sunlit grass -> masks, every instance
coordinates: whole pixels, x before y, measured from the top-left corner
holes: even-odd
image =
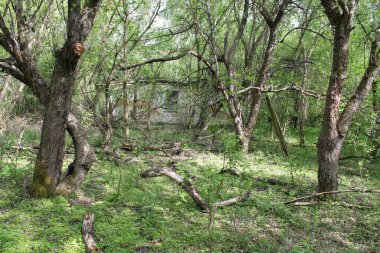
[[[317,173],[315,138],[308,139],[305,147],[297,147],[297,136],[288,137],[291,157],[283,156],[277,142],[269,140],[267,135],[257,136],[253,145],[253,152],[245,156],[241,156],[228,146],[224,136],[215,140],[215,148],[204,152],[198,145],[187,143],[184,156],[177,157],[177,173],[192,181],[204,198],[211,203],[239,195],[253,187],[251,199],[237,205],[217,210],[212,216],[200,211],[190,197],[167,177],[143,179],[138,175],[146,169],[169,166],[168,160],[161,152],[133,152],[129,154],[121,153],[123,162],[128,155],[128,161],[117,167],[110,161],[101,160],[92,168],[82,187],[82,192],[68,197],[57,197],[50,199],[28,199],[26,191],[27,183],[31,178],[34,163],[25,154],[21,154],[18,161],[18,173],[14,173],[14,161],[11,157],[1,161],[0,178],[0,252],[85,252],[81,237],[81,223],[86,209],[95,213],[95,239],[103,252],[136,252],[141,245],[157,240],[161,241],[157,245],[148,247],[151,252],[336,252],[378,252],[380,237],[378,225],[380,221],[379,196],[368,194],[345,194],[338,197],[340,201],[327,201],[319,205],[307,207],[286,206],[281,203],[316,191]],[[340,189],[359,188],[374,188],[379,186],[378,162],[353,160],[343,163],[340,168]],[[189,136],[173,131],[167,132],[160,130],[154,135],[163,142],[170,140],[188,140]],[[241,177],[218,173],[225,165],[242,172]],[[75,201],[82,196],[90,197],[93,203],[91,207],[82,206]],[[263,179],[276,179],[282,184],[272,185],[252,178],[258,176]],[[73,157],[67,157],[66,166]]]

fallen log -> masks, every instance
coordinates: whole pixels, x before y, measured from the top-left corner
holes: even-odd
[[[235,197],[227,200],[214,203],[210,204],[205,201],[204,200],[199,192],[192,183],[188,179],[184,179],[171,168],[160,168],[156,169],[148,170],[139,175],[143,178],[155,177],[162,176],[166,176],[176,183],[186,192],[187,192],[201,210],[209,214],[211,208],[221,208],[226,206],[230,206],[246,200],[250,197],[252,186],[247,192],[240,196]]]
[[[275,185],[286,186],[289,184],[286,182],[284,182],[277,179],[269,178],[263,178],[259,176],[253,176],[252,178],[255,180],[270,184],[271,185]]]
[[[380,190],[364,189],[350,189],[350,190],[332,191],[326,192],[316,193],[306,196],[298,198],[295,199],[290,201],[285,202],[281,203],[287,205],[287,204],[291,204],[305,200],[323,196],[328,195],[338,194],[345,193],[349,193],[353,192],[360,193],[380,193]]]
[[[219,208],[220,208],[233,205],[246,200],[250,197],[251,191],[249,190],[244,194],[240,196],[235,197],[224,201],[218,202],[214,204],[214,207]]]
[[[123,143],[121,147],[119,148],[121,149],[128,152],[133,151],[136,149],[139,149],[143,151],[158,151],[163,152],[166,156],[175,155],[180,155],[183,151],[183,149],[181,147],[182,143],[178,142],[177,142],[166,145],[160,146],[153,146],[139,147],[130,143]]]
[[[230,168],[222,168],[220,172],[218,173],[221,174],[229,174],[233,176],[240,177],[241,175],[242,174],[238,171]]]
[[[84,216],[82,228],[82,235],[83,241],[85,245],[86,251],[86,253],[99,252],[101,252],[100,251],[95,242],[94,237],[94,231],[93,226],[94,218],[94,214],[90,212],[86,212]]]

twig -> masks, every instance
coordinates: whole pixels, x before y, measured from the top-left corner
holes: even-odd
[[[281,204],[286,204],[284,205],[295,203],[304,200],[318,197],[326,195],[338,194],[345,193],[353,192],[362,193],[380,193],[380,190],[362,189],[353,189],[349,190],[333,191],[326,192],[316,193],[310,195],[295,199],[290,201],[284,202]]]

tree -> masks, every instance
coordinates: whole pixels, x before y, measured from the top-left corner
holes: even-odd
[[[248,152],[253,130],[256,126],[258,114],[260,110],[263,91],[269,75],[269,68],[275,49],[278,29],[287,7],[291,1],[276,2],[273,13],[269,12],[266,6],[244,1],[241,17],[239,17],[235,0],[230,4],[234,6],[235,16],[234,22],[236,26],[236,33],[231,35],[230,21],[228,15],[229,11],[229,7],[221,13],[227,16],[223,45],[218,45],[218,37],[216,33],[217,27],[224,16],[216,17],[212,15],[211,5],[209,1],[206,1],[204,9],[205,14],[208,25],[209,33],[203,29],[202,24],[199,20],[194,20],[196,29],[203,38],[210,49],[210,60],[205,55],[193,54],[203,62],[209,70],[215,85],[222,95],[232,120],[235,132],[244,152]],[[245,64],[243,68],[248,69],[249,72],[253,72],[252,67],[257,48],[264,35],[264,31],[258,33],[261,27],[260,22],[255,26],[256,18],[256,14],[253,10],[254,17],[251,17],[253,24],[250,32],[248,41],[243,39],[243,36],[247,26],[250,9],[254,10],[258,9],[265,21],[266,28],[263,30],[269,30],[269,33],[260,67],[255,82],[249,82],[246,78],[242,81],[244,85],[242,89],[238,89],[241,85],[236,84],[240,82],[237,76],[239,63],[235,59],[239,44],[243,41],[245,52]],[[248,116],[244,118],[244,102],[247,92],[252,99],[248,109]],[[224,64],[225,74],[219,67],[219,62]]]
[[[94,24],[95,18],[100,8],[101,0],[88,0],[82,8],[80,0],[67,0],[67,6],[66,37],[63,47],[55,52],[55,61],[54,68],[49,84],[42,76],[37,69],[38,54],[33,54],[32,46],[38,43],[42,43],[37,35],[32,41],[30,38],[34,29],[37,14],[42,15],[42,21],[45,13],[39,12],[41,4],[34,13],[29,13],[30,8],[24,9],[24,1],[11,1],[16,16],[17,34],[10,30],[6,23],[4,16],[0,14],[0,26],[2,33],[0,37],[0,44],[11,57],[1,60],[1,68],[17,79],[29,86],[46,107],[42,129],[40,145],[36,160],[31,191],[31,195],[35,197],[42,197],[51,196],[57,193],[67,193],[77,189],[85,177],[95,158],[87,141],[84,130],[75,116],[71,113],[71,101],[76,78],[78,61],[84,52],[84,43]],[[66,128],[72,137],[76,150],[76,156],[74,162],[70,165],[65,177],[61,178],[63,161],[65,153],[65,134]],[[53,1],[49,1],[47,5],[51,6]],[[8,19],[13,19],[10,14]]]
[[[353,29],[352,22],[353,17],[357,8],[358,0],[350,0],[347,4],[342,1],[337,1],[321,0],[333,32],[333,57],[331,67],[331,71],[325,104],[322,127],[317,145],[318,151],[318,188],[319,192],[334,191],[338,189],[338,165],[341,149],[347,135],[349,127],[362,102],[368,94],[380,71],[380,53],[378,49],[378,45],[379,39],[378,35],[372,40],[369,62],[363,76],[354,93],[344,107],[344,109],[340,114],[339,109],[341,104],[342,92],[346,81],[349,52],[349,45],[350,35]]]

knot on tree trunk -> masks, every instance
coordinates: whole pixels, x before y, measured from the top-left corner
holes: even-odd
[[[78,41],[76,44],[75,42],[72,46],[72,48],[74,52],[77,56],[81,56],[84,53],[85,49],[83,45],[84,44],[79,43]]]

